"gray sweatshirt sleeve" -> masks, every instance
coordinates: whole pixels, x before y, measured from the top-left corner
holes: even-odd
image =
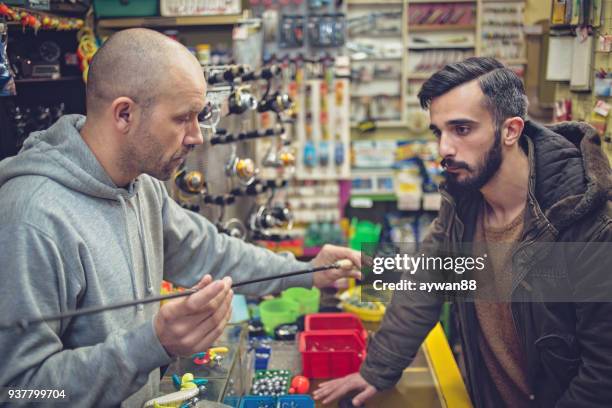
[[[151,371],[171,361],[156,337],[152,320],[123,333],[113,333],[102,342],[85,347],[73,348],[63,342],[62,335],[70,329],[70,318],[61,322],[57,321],[32,325],[22,332],[18,329],[0,330],[0,382],[1,386],[25,389],[48,389],[64,391],[68,404],[59,400],[45,400],[45,406],[53,405],[82,407],[91,406],[102,407],[118,405],[145,384]],[[56,243],[45,234],[30,226],[20,225],[0,227],[0,279],[3,283],[0,304],[4,312],[2,320],[20,317],[28,318],[58,313],[77,307],[78,293],[82,285],[82,276],[78,270],[78,261],[65,262]]]
[[[297,261],[292,255],[282,256],[265,249],[219,233],[214,225],[202,216],[179,206],[166,192],[164,187],[163,200],[164,255],[164,279],[185,287],[191,287],[206,274],[210,274],[215,280],[230,275],[234,282],[280,274],[308,268],[310,264]],[[260,295],[278,292],[286,288],[295,286],[312,287],[312,274],[307,274],[244,286],[239,292],[247,294]]]

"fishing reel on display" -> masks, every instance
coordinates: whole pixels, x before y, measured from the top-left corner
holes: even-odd
[[[225,222],[216,224],[217,229],[219,232],[244,241],[247,235],[247,231],[246,227],[242,221],[236,218],[231,218]]]
[[[226,205],[231,203],[217,203],[219,206],[219,213],[217,219],[214,223],[219,233],[222,233],[238,239],[245,240],[247,236],[247,229],[243,222],[236,218],[231,218],[227,221],[223,221],[225,215],[225,211]]]
[[[177,195],[177,200],[182,207],[199,213],[201,200],[207,193],[207,184],[203,174],[199,171],[188,171],[182,167],[175,175],[174,178],[175,184],[178,188]]]
[[[219,93],[207,94],[208,101],[204,108],[198,115],[198,121],[202,130],[208,131],[212,133],[212,134],[216,133],[217,126],[221,118],[221,102],[219,99]]]
[[[260,205],[251,216],[249,222],[249,228],[253,234],[253,239],[258,240],[267,239],[265,240],[280,241],[291,238],[289,236],[272,232],[274,230],[290,230],[293,225],[293,214],[291,210],[287,205],[281,204],[276,204],[272,206],[266,205]]]
[[[252,93],[245,87],[236,87],[230,94],[228,100],[228,115],[233,114],[240,115],[250,110],[254,110],[258,107],[258,102]]]
[[[291,98],[288,94],[279,92],[275,92],[271,95],[267,95],[258,103],[257,110],[260,113],[271,111],[279,114],[293,107],[293,102]]]
[[[291,141],[281,125],[276,125],[280,135],[279,140],[273,140],[264,156],[262,163],[264,167],[289,170],[291,172],[295,170],[296,159],[296,155],[293,149],[290,147]]]
[[[211,68],[206,72],[207,82],[210,85],[214,85],[218,84],[225,83],[233,84],[237,79],[241,79],[244,75],[248,75],[250,72],[245,65],[232,65],[231,66]]]
[[[226,175],[229,177],[236,178],[242,185],[247,186],[254,182],[259,171],[256,167],[254,161],[249,158],[242,158],[238,157],[234,149],[225,167]]]
[[[285,169],[291,171],[295,170],[296,158],[295,152],[291,148],[287,146],[283,146],[279,149],[273,143],[268,150],[261,164],[265,167],[280,169]]]

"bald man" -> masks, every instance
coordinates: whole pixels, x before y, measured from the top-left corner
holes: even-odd
[[[87,116],[67,115],[47,130],[31,134],[18,155],[0,162],[0,278],[3,284],[0,302],[4,322],[151,296],[159,293],[162,278],[184,287],[199,287],[198,293],[163,304],[149,304],[34,325],[22,332],[16,329],[0,331],[0,386],[12,388],[58,390],[65,398],[45,400],[45,404],[80,407],[139,406],[158,394],[159,367],[168,364],[173,358],[207,350],[221,334],[231,313],[231,278],[238,280],[274,275],[304,268],[305,264],[217,233],[215,226],[199,215],[182,209],[168,195],[161,180],[168,180],[194,146],[203,142],[197,118],[205,103],[206,83],[199,63],[182,45],[152,30],[133,29],[115,33],[97,52],[90,67],[87,89]],[[359,277],[359,272],[334,270],[307,276],[299,276],[243,287],[249,294],[262,295],[293,286],[326,286],[343,276]],[[348,257],[359,268],[359,253],[343,248],[328,246],[310,263],[317,266]]]

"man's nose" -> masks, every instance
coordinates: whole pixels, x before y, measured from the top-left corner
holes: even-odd
[[[443,132],[440,137],[439,140],[439,153],[441,157],[445,158],[451,156],[455,156],[456,152],[456,150],[449,136],[444,133],[446,132]]]
[[[198,145],[203,144],[203,137],[197,116],[194,120],[194,123],[189,134],[185,137],[184,144],[185,145]]]

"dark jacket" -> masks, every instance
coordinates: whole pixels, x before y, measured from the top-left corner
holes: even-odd
[[[512,254],[513,274],[511,298],[513,320],[526,357],[528,382],[532,391],[531,398],[535,407],[612,407],[612,266],[602,264],[601,259],[610,258],[609,248],[612,240],[612,175],[608,159],[602,151],[600,138],[592,127],[583,123],[567,122],[547,128],[527,121],[522,137],[530,166],[527,207],[522,239]],[[435,295],[416,291],[395,293],[379,330],[370,341],[367,358],[361,369],[364,379],[380,390],[392,387],[399,379],[404,368],[410,364],[423,340],[438,320],[443,299]],[[451,193],[443,187],[441,191],[443,199],[439,214],[430,227],[426,242],[451,253],[474,238],[476,219],[483,197],[479,194]],[[465,358],[468,389],[476,407],[503,406],[482,362],[477,340],[478,326],[473,303],[456,296],[453,304]],[[560,253],[550,254],[551,241],[558,245],[568,243]]]

